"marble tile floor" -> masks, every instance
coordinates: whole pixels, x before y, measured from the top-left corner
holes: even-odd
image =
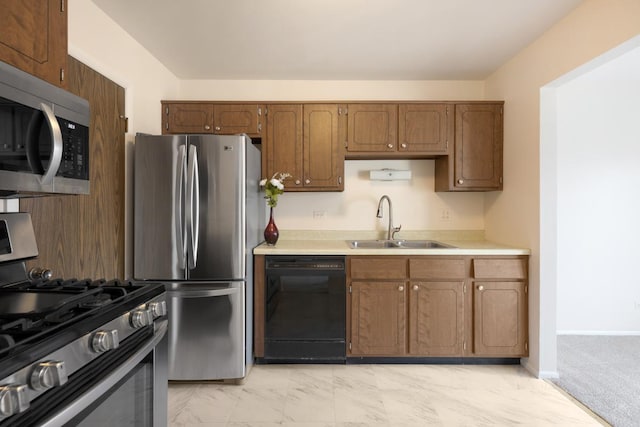
[[[520,366],[454,365],[256,365],[242,385],[207,383],[169,383],[169,427],[289,427],[476,426],[593,426],[607,425],[550,383],[534,378]]]

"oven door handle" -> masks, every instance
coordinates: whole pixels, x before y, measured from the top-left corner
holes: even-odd
[[[197,290],[179,291],[171,290],[167,291],[167,297],[192,298],[216,297],[234,294],[240,292],[242,289],[235,287],[224,288],[203,290]]]
[[[168,320],[164,319],[155,323],[156,329],[154,337],[141,348],[132,355],[122,364],[100,382],[52,417],[44,421],[40,426],[43,427],[54,427],[62,425],[70,421],[91,405],[113,387],[143,360],[158,344],[163,339],[167,331]]]

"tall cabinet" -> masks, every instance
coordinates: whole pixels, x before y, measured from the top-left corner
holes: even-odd
[[[60,87],[67,87],[65,74],[67,67],[67,17],[66,0],[0,0],[0,60],[5,62]]]

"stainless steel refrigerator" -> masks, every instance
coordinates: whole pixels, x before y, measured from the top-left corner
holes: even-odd
[[[187,135],[161,136],[137,135],[135,143],[134,178],[134,279],[148,281],[166,282],[169,316],[169,380],[210,380],[243,378],[252,362],[253,264],[252,249],[260,243],[265,215],[265,203],[258,190],[261,171],[260,152],[247,136]]]

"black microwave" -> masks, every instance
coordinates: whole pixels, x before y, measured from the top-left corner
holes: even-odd
[[[0,198],[25,197],[48,194],[89,194],[89,127],[90,113],[88,101],[5,63],[0,61]]]

